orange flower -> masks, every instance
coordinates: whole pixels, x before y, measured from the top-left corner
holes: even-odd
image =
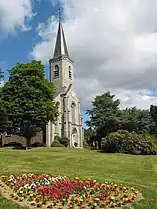
[[[61,209],[64,207],[61,205],[60,205],[56,208]]]
[[[104,200],[103,202],[106,206],[109,202],[108,200]]]
[[[92,199],[89,199],[88,202],[88,204],[92,204]]]

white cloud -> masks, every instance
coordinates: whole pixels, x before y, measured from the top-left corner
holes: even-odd
[[[5,33],[15,33],[17,29],[19,29],[23,31],[29,30],[30,28],[27,23],[31,19],[33,15],[32,8],[32,0],[9,0],[11,1],[5,0],[0,0],[0,29]]]
[[[156,13],[157,4],[157,0],[96,0],[62,0],[65,19],[64,26],[70,54],[75,62],[75,67],[74,71],[76,88],[81,100],[82,108],[84,109],[88,108],[90,102],[96,95],[106,91],[110,91],[120,98],[122,107],[131,106],[136,106],[139,108],[148,108],[151,103],[157,103],[157,99],[149,89],[156,87],[157,71],[157,11]],[[32,54],[36,59],[40,59],[47,62],[52,56],[56,32],[56,21],[53,16],[47,21],[49,22],[39,24],[37,31],[42,40],[34,47]]]

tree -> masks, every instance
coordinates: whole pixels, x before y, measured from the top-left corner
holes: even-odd
[[[120,103],[119,99],[114,99],[115,95],[111,95],[110,91],[105,93],[99,96],[96,96],[96,97],[92,103],[92,108],[91,110],[87,110],[86,114],[90,117],[90,120],[86,122],[86,124],[88,127],[96,132],[96,136],[92,136],[91,138],[91,142],[98,142],[98,146],[100,150],[101,146],[102,137],[104,137],[104,134],[103,127],[107,127],[108,121],[115,120],[119,117],[119,107]],[[105,130],[106,134],[108,133],[108,130]]]
[[[150,134],[157,136],[157,106],[153,105],[151,105],[150,108],[150,115],[152,120],[152,124],[150,128]]]
[[[115,95],[111,95],[110,92],[108,92],[98,96],[96,96],[96,97],[92,103],[92,108],[91,110],[87,110],[86,114],[90,117],[90,121],[87,121],[86,123],[87,127],[90,123],[90,126],[94,128],[94,130],[96,130],[103,126],[109,120],[117,118],[119,114],[119,107],[120,103],[119,99],[114,99]]]
[[[33,60],[32,62],[23,64],[24,63],[17,63],[15,67],[14,67],[9,71],[10,75],[9,77],[9,81],[2,87],[1,98],[6,109],[8,113],[14,129],[18,130],[17,134],[24,136],[26,139],[26,147],[30,147],[30,141],[31,137],[36,135],[36,133],[44,128],[49,121],[55,122],[58,112],[58,103],[54,102],[53,99],[55,89],[53,85],[50,81],[45,78],[44,67],[41,62],[42,61],[37,61]]]
[[[135,107],[131,108],[128,108],[121,110],[121,129],[129,131],[142,132],[144,130],[148,130],[148,132],[152,123],[152,121],[150,115],[149,110],[144,110],[138,109]]]
[[[87,141],[85,142],[89,141],[90,138],[94,135],[95,135],[95,132],[93,130],[89,129],[84,129],[84,139]]]
[[[8,122],[8,115],[6,109],[1,106],[0,109],[0,134],[6,131]]]
[[[2,89],[0,86],[0,134],[1,134],[6,131],[9,126],[9,120],[7,110],[3,107],[3,103],[1,97],[2,93],[1,95]],[[1,75],[1,68],[0,70],[0,77]]]

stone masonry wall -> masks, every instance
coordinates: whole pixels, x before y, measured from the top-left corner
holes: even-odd
[[[26,141],[24,137],[16,135],[14,135],[6,136],[4,133],[2,136],[2,146],[8,144],[12,142],[14,142],[18,143],[22,145],[26,145]],[[32,137],[31,142],[31,144],[34,144],[36,142],[42,143],[43,141],[43,136],[42,132],[38,132],[36,136],[34,137]]]

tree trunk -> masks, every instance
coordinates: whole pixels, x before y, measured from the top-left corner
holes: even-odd
[[[31,143],[31,139],[32,138],[28,137],[26,139],[26,149],[30,149]]]

